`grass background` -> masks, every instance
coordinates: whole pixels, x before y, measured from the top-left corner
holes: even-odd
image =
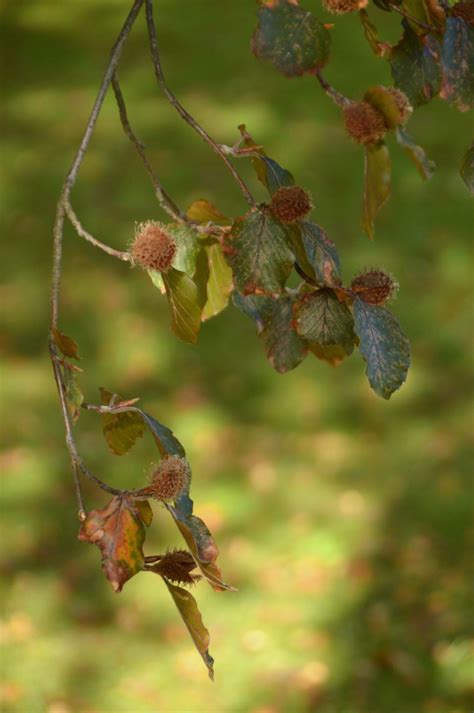
[[[338,244],[346,279],[363,267],[380,264],[394,273],[402,286],[394,308],[413,344],[413,363],[407,384],[388,403],[376,397],[365,382],[363,362],[358,353],[336,370],[312,358],[284,377],[271,371],[249,320],[232,308],[205,325],[196,348],[177,342],[169,332],[166,303],[146,277],[105,256],[66,230],[61,329],[79,341],[86,398],[92,402],[100,384],[127,397],[142,396],[142,406],[172,428],[186,447],[193,469],[196,512],[207,521],[220,546],[223,572],[239,593],[216,594],[202,584],[194,590],[211,636],[211,652],[216,659],[216,682],[212,685],[159,578],[136,577],[118,598],[103,578],[96,549],[78,542],[76,512],[61,420],[46,348],[52,222],[61,182],[80,139],[110,47],[128,8],[124,0],[20,0],[3,5],[3,260],[3,477],[2,710],[25,713],[185,712],[276,713],[464,713],[472,707],[472,619],[468,583],[472,504],[469,439],[472,422],[468,396],[472,296],[470,198],[457,172],[473,120],[437,100],[417,111],[408,128],[439,165],[433,180],[425,185],[399,147],[393,146],[394,195],[379,219],[376,243],[370,244],[359,229],[363,153],[345,137],[337,110],[309,77],[289,82],[251,55],[248,42],[256,20],[254,0],[159,0],[155,9],[167,80],[187,108],[218,141],[233,143],[239,122],[314,195],[314,217]],[[159,177],[182,207],[203,196],[233,216],[246,209],[225,168],[157,92],[149,61],[142,17],[125,52],[120,73],[133,127],[148,145]],[[163,218],[139,161],[123,135],[111,96],[105,106],[72,199],[87,230],[123,250],[133,235],[135,221]],[[388,65],[372,56],[355,17],[337,17],[327,77],[342,91],[356,98],[371,83],[391,83]],[[82,415],[76,430],[89,466],[107,481],[139,487],[153,455],[150,443],[143,443],[122,460],[108,454],[95,415]],[[149,535],[149,553],[180,543],[176,531],[159,508]],[[395,41],[400,32],[398,18],[372,10],[386,37]],[[265,197],[247,164],[238,164],[256,194]],[[90,508],[104,504],[102,494],[85,487]],[[316,0],[306,0],[307,7],[328,20]]]

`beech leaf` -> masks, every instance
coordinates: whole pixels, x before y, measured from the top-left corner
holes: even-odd
[[[405,130],[398,127],[396,130],[396,137],[398,142],[404,149],[415,165],[421,176],[425,181],[431,178],[436,167],[436,163],[428,158],[423,148],[417,145],[411,136]]]
[[[360,341],[359,348],[367,364],[366,372],[371,386],[378,395],[386,399],[404,383],[410,364],[410,348],[408,340],[403,332],[397,319],[391,312],[382,307],[365,303],[361,299],[356,298],[353,305],[355,331]]]
[[[454,105],[461,111],[467,111],[474,106],[474,28],[461,18],[453,16],[447,18],[441,53],[442,78],[441,97]]]
[[[364,34],[370,47],[377,56],[384,57],[391,51],[391,44],[379,40],[378,30],[375,25],[371,22],[368,14],[365,9],[359,9],[359,15],[363,28]]]
[[[101,418],[104,436],[111,452],[119,456],[127,453],[133,446],[138,438],[143,436],[144,430],[144,425],[142,417],[138,411],[127,410],[129,411],[114,413],[102,413]],[[123,400],[117,395],[115,395],[103,388],[100,388],[101,400],[102,405],[108,406],[112,404],[115,398],[115,403],[119,404]]]
[[[323,285],[332,285],[340,282],[340,264],[339,257],[336,246],[329,238],[324,230],[319,226],[313,223],[305,221],[301,221],[299,225],[303,244],[306,257],[313,269],[316,280]]]
[[[232,590],[233,588],[222,580],[221,571],[215,563],[219,552],[214,540],[203,520],[193,514],[193,502],[187,493],[177,498],[174,506],[166,504],[166,507],[172,516],[196,562],[203,576],[215,591]]]
[[[143,546],[145,538],[145,529],[139,512],[133,499],[128,495],[113,497],[104,509],[90,511],[81,526],[78,536],[80,540],[99,546],[102,557],[102,567],[106,577],[116,592],[120,592],[127,581],[143,568],[144,563]]]
[[[202,313],[202,321],[206,320],[218,314],[227,306],[229,298],[233,288],[233,282],[232,271],[229,265],[225,261],[220,243],[213,243],[205,246],[208,261],[209,273],[209,277],[207,285],[207,300]]]
[[[163,577],[163,579],[183,620],[197,649],[201,656],[208,670],[210,680],[214,680],[213,659],[208,652],[210,640],[209,632],[204,625],[196,601],[189,591],[173,584]]]
[[[63,381],[65,389],[64,393],[68,412],[74,424],[78,419],[81,412],[81,406],[84,399],[82,391],[77,381],[77,374],[75,370],[71,368],[71,365],[66,364],[61,367],[62,382]]]
[[[334,292],[328,288],[323,289],[304,295],[301,299],[296,301],[293,311],[296,331],[303,338],[311,343],[311,347],[317,356],[334,363],[334,359],[340,359],[352,353],[355,342],[355,336],[353,328],[353,317],[345,302],[340,302]],[[333,347],[328,351],[326,347]]]
[[[259,335],[263,342],[268,360],[274,369],[280,373],[284,373],[298,366],[306,357],[308,350],[308,345],[296,332],[292,324],[294,299],[288,295],[282,295],[276,299],[268,297],[252,296],[245,296],[234,292],[234,304],[255,321]]]
[[[271,4],[262,4],[258,11],[258,24],[253,36],[252,45],[253,52],[258,58],[270,61],[280,72],[289,77],[293,77],[312,72],[324,65],[328,59],[331,40],[329,33],[325,26],[310,13],[291,0],[272,0]]]
[[[275,219],[267,208],[263,207],[252,211],[235,221],[230,234],[225,236],[224,243],[224,253],[226,260],[232,269],[236,287],[244,294],[264,294],[268,295],[277,294],[281,292],[293,266],[294,258],[290,245],[289,233],[285,226]]]
[[[189,218],[201,224],[206,224],[210,222],[220,225],[225,225],[229,223],[229,219],[220,212],[213,203],[205,199],[200,199],[193,202],[187,209],[186,214]]]
[[[80,360],[77,344],[73,339],[66,335],[62,333],[57,329],[53,327],[52,331],[54,339],[56,345],[60,351],[65,357]]]
[[[391,71],[395,85],[406,94],[412,106],[416,107],[428,102],[439,93],[441,85],[441,73],[438,58],[440,50],[439,41],[431,35],[418,36],[404,20],[402,24],[405,28],[403,36],[397,45],[390,52]]]
[[[375,234],[374,228],[375,218],[378,212],[390,196],[391,186],[391,163],[388,149],[385,142],[381,141],[376,144],[365,145],[364,189],[363,210],[361,224],[370,239],[373,239]]]
[[[168,300],[171,325],[173,332],[182,340],[194,344],[197,340],[200,328],[202,308],[201,301],[201,293],[199,288],[193,280],[185,272],[172,268],[167,273],[162,276],[165,287]]]

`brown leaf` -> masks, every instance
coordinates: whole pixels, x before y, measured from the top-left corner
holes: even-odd
[[[128,496],[114,496],[104,509],[90,511],[81,526],[78,537],[82,541],[98,545],[102,555],[102,568],[107,578],[116,592],[120,592],[126,582],[138,572],[143,569],[144,564],[143,545],[145,538],[145,529],[134,500]]]
[[[204,626],[201,615],[199,611],[195,600],[191,594],[186,590],[172,584],[164,577],[164,581],[180,613],[183,620],[186,625],[195,645],[201,656],[208,670],[209,676],[212,681],[214,677],[213,664],[214,662],[208,651],[210,639],[208,630]]]
[[[73,339],[62,333],[57,329],[53,327],[52,331],[54,338],[55,343],[58,348],[65,357],[72,358],[80,361],[80,357],[78,353],[78,348],[76,343]]]

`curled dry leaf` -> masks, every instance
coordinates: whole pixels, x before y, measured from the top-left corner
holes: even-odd
[[[101,551],[102,559],[102,567],[106,577],[116,592],[120,592],[127,581],[143,568],[144,564],[143,544],[145,539],[145,528],[139,511],[133,499],[129,496],[124,495],[113,497],[104,509],[90,511],[81,525],[78,537],[82,541],[97,545]]]

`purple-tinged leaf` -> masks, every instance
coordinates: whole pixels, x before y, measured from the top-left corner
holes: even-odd
[[[268,209],[262,207],[253,210],[235,221],[231,233],[224,238],[224,253],[227,263],[231,266],[236,287],[244,294],[256,294],[275,295],[281,292],[293,266],[294,256],[290,246],[290,241],[287,228],[273,217]]]
[[[444,35],[441,53],[442,81],[440,97],[453,104],[461,111],[467,111],[474,107],[474,28],[459,17],[449,17],[446,22],[446,27]]]
[[[296,332],[293,326],[293,307],[294,299],[289,295],[281,295],[277,300],[269,297],[245,296],[234,292],[234,304],[255,321],[259,335],[263,342],[268,360],[273,368],[280,373],[284,373],[297,367],[306,357],[308,350],[308,345]]]
[[[440,47],[439,40],[432,35],[418,36],[404,20],[403,24],[405,28],[403,36],[397,45],[393,47],[390,53],[390,61],[392,74],[395,85],[405,93],[413,107],[417,107],[428,102],[439,93],[441,86],[441,72],[439,64]]]
[[[266,2],[262,1],[258,13],[258,24],[253,36],[252,45],[253,52],[258,58],[270,61],[280,72],[289,77],[294,77],[313,72],[317,69],[324,66],[328,59],[331,40],[329,33],[325,26],[310,13],[291,0],[273,0]]]
[[[324,288],[315,292],[308,293],[295,303],[293,312],[296,331],[301,337],[309,342],[312,349],[319,358],[323,358],[333,363],[336,356],[339,362],[343,357],[351,354],[355,343],[355,336],[353,328],[353,317],[345,302],[340,302],[332,289]]]
[[[355,331],[360,340],[359,348],[367,364],[366,372],[371,386],[377,394],[385,399],[389,399],[393,392],[399,389],[406,379],[407,374],[410,364],[410,346],[407,338],[403,332],[397,319],[391,312],[382,307],[368,304],[357,297],[353,303],[354,325]]]

